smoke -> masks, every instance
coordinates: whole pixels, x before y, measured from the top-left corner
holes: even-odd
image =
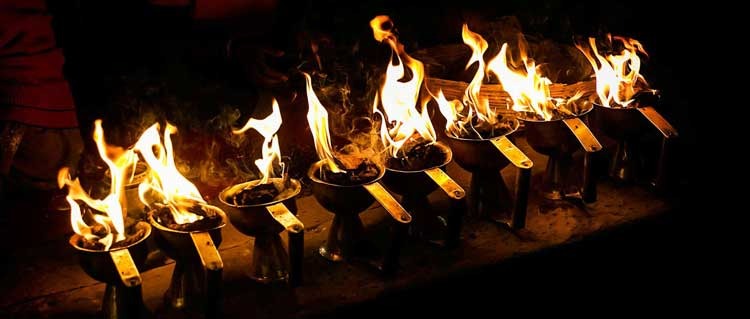
[[[383,147],[379,137],[379,127],[373,119],[372,108],[372,102],[382,79],[372,74],[378,74],[371,68],[366,68],[359,46],[359,42],[337,49],[329,41],[327,46],[320,46],[316,47],[314,61],[319,61],[324,68],[312,71],[313,86],[317,96],[329,112],[329,126],[332,136],[334,152],[343,157],[367,160],[382,164],[385,160]]]
[[[163,125],[168,121],[178,128],[177,134],[173,136],[175,151],[175,161],[180,173],[202,188],[207,187],[211,190],[220,189],[232,183],[258,178],[254,167],[252,154],[247,153],[254,148],[251,140],[242,135],[231,134],[231,128],[238,125],[241,114],[242,103],[226,103],[227,96],[240,96],[242,100],[250,101],[251,97],[233,91],[229,85],[210,79],[203,78],[198,74],[190,74],[178,77],[167,74],[136,70],[120,79],[120,89],[111,98],[108,106],[103,108],[104,128],[107,140],[114,144],[125,148],[132,147],[145,129],[157,122]]]

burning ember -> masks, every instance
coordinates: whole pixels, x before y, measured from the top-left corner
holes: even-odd
[[[314,141],[318,157],[325,163],[321,167],[320,178],[328,182],[340,185],[355,185],[369,182],[377,178],[380,172],[376,164],[366,157],[359,153],[349,154],[345,154],[333,151],[328,124],[328,113],[317,97],[312,87],[311,78],[307,73],[303,73],[306,80],[306,92],[309,110],[308,108],[307,118]]]
[[[93,138],[96,143],[99,154],[110,170],[110,192],[103,200],[93,199],[84,191],[78,179],[71,180],[68,167],[63,167],[58,174],[58,184],[61,189],[64,185],[68,187],[68,194],[66,198],[71,207],[71,225],[74,231],[83,238],[78,244],[82,247],[88,249],[109,250],[113,248],[124,247],[140,239],[144,233],[142,229],[137,234],[126,235],[124,217],[125,207],[124,186],[128,177],[127,171],[135,171],[134,167],[138,159],[136,154],[131,150],[125,150],[120,147],[108,145],[104,139],[104,135],[100,120],[96,120]],[[77,201],[82,201],[89,209],[82,211]]]
[[[202,209],[206,204],[196,187],[179,172],[175,164],[171,135],[177,132],[177,128],[167,122],[164,134],[164,140],[163,145],[159,132],[159,127],[158,123],[148,128],[135,144],[135,148],[141,155],[150,168],[147,178],[139,186],[139,196],[142,202],[151,208],[156,210],[154,217],[164,226],[177,230],[188,231],[209,228],[220,223],[222,218],[211,210]]]
[[[584,54],[591,64],[595,73],[597,94],[601,105],[607,107],[628,107],[634,100],[634,96],[640,91],[648,89],[648,84],[643,76],[639,74],[640,68],[640,60],[638,53],[648,56],[640,42],[634,39],[614,36],[614,42],[612,36],[608,35],[607,39],[610,46],[614,46],[618,41],[623,48],[620,54],[607,54],[606,57],[600,54],[595,38],[588,38],[591,51],[579,44],[575,46]]]
[[[493,111],[489,104],[489,100],[480,95],[481,86],[485,76],[486,66],[483,56],[488,46],[487,42],[479,34],[472,32],[465,23],[462,29],[462,39],[472,50],[472,55],[466,67],[467,69],[477,62],[477,70],[472,80],[467,87],[462,101],[456,100],[448,101],[440,90],[435,98],[438,104],[440,112],[446,119],[446,133],[454,137],[463,138],[490,138],[502,135],[513,129],[512,120],[504,119]]]
[[[262,149],[262,158],[255,161],[261,175],[261,179],[253,181],[248,184],[239,184],[245,186],[230,189],[228,198],[226,200],[236,205],[253,205],[267,203],[274,201],[282,195],[286,195],[285,190],[289,189],[288,180],[288,176],[285,171],[285,165],[281,160],[280,150],[277,132],[282,124],[282,119],[277,100],[274,98],[272,104],[272,113],[264,119],[258,119],[250,118],[244,126],[238,130],[233,130],[233,134],[242,134],[252,128],[262,135],[264,138]],[[280,165],[282,178],[276,178],[275,167]]]
[[[541,75],[539,68],[534,61],[527,57],[526,43],[522,35],[519,35],[520,63],[508,58],[508,44],[504,42],[499,53],[488,63],[487,70],[497,76],[503,88],[511,97],[513,110],[533,119],[537,119],[547,121],[568,116],[575,116],[579,113],[577,101],[582,95],[580,92],[567,99],[551,98],[549,86],[552,82],[547,78]]]

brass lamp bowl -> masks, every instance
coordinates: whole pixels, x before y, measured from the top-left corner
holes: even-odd
[[[81,240],[81,236],[77,234],[72,235],[69,242],[76,250],[81,267],[89,276],[98,281],[106,283],[105,293],[102,302],[102,310],[105,318],[139,318],[147,311],[143,303],[141,289],[141,279],[138,267],[143,267],[148,251],[145,240],[151,235],[151,226],[144,222],[139,222],[135,225],[136,229],[145,231],[143,237],[126,247],[121,247],[107,251],[101,250],[93,250],[80,247],[77,243]]]
[[[374,203],[375,200],[366,189],[361,186],[376,183],[384,176],[385,170],[382,165],[376,164],[380,174],[374,179],[366,183],[351,185],[338,185],[325,181],[320,178],[320,172],[325,161],[321,160],[313,164],[308,171],[308,176],[312,181],[312,191],[315,198],[321,206],[332,213],[339,215],[357,215]]]
[[[265,203],[250,205],[236,205],[231,203],[230,196],[246,188],[258,184],[261,180],[256,180],[238,184],[228,187],[219,194],[219,200],[222,206],[226,211],[232,224],[237,230],[246,235],[255,237],[250,277],[258,282],[265,283],[284,281],[288,280],[293,285],[297,285],[301,276],[301,262],[295,265],[295,261],[301,261],[303,254],[304,225],[295,216],[297,209],[295,199],[302,189],[299,181],[295,179],[289,179],[284,191],[280,194],[281,198]],[[289,230],[289,254],[284,248],[279,233],[285,230]],[[270,178],[271,182],[280,185],[284,183],[281,178]]]
[[[543,196],[550,200],[560,200],[568,198],[576,198],[586,202],[592,202],[596,200],[596,184],[591,175],[590,153],[597,152],[603,148],[584,121],[587,115],[592,109],[591,104],[584,104],[584,110],[576,116],[571,116],[550,120],[537,120],[519,115],[526,128],[527,143],[537,152],[549,156],[542,188]],[[575,167],[573,161],[573,153],[581,150],[585,151],[583,169],[579,172]],[[576,177],[580,177],[580,185],[577,185]]]
[[[655,90],[646,90],[638,93],[633,98],[635,99],[629,107],[606,107],[598,103],[594,102],[593,116],[595,127],[598,131],[616,140],[617,145],[610,163],[609,176],[615,180],[625,182],[633,182],[642,169],[641,156],[642,150],[639,146],[639,139],[655,128],[664,135],[656,164],[656,175],[651,184],[657,188],[663,187],[665,175],[667,151],[667,141],[678,136],[677,131],[652,107],[658,104],[660,97],[659,92]]]
[[[502,135],[487,139],[477,139],[456,137],[446,132],[446,141],[448,145],[453,152],[456,162],[461,168],[472,173],[479,172],[498,171],[507,166],[510,162],[506,156],[498,156],[498,149],[491,143],[504,137],[512,138],[512,134],[519,128],[519,120],[513,119],[512,130],[509,131]]]
[[[434,169],[444,169],[445,166],[452,161],[453,154],[450,148],[441,142],[434,142],[431,146],[439,149],[445,156],[443,162],[438,165],[418,170],[411,171],[394,169],[386,166],[386,171],[383,177],[383,184],[390,190],[398,194],[409,198],[426,196],[434,191],[439,187],[428,175],[424,174],[426,171]]]
[[[447,142],[453,152],[457,164],[465,170],[472,174],[469,198],[469,211],[473,214],[488,218],[492,221],[515,230],[525,228],[526,212],[530,179],[533,162],[519,149],[513,144],[513,133],[517,131],[519,126],[519,120],[512,119],[511,130],[501,135],[486,139],[456,137],[446,131]],[[512,196],[499,171],[510,164],[519,169],[515,184],[515,194]]]
[[[155,230],[155,240],[159,248],[164,251],[166,255],[175,260],[175,266],[169,287],[166,292],[164,298],[169,309],[174,310],[195,313],[202,312],[209,317],[216,316],[221,299],[221,281],[223,269],[223,262],[218,252],[218,247],[222,241],[221,230],[227,223],[227,215],[217,207],[203,204],[202,208],[213,212],[221,216],[222,222],[213,228],[196,231],[183,231],[171,229],[162,225],[155,219],[153,210],[149,214],[149,221]]]

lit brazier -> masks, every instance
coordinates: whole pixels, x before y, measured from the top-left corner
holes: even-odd
[[[140,200],[150,209],[149,220],[155,231],[155,237],[158,247],[176,262],[170,285],[165,294],[165,304],[171,309],[196,313],[202,312],[208,317],[216,317],[220,311],[223,263],[217,248],[221,241],[221,229],[226,223],[226,215],[221,209],[206,204],[196,187],[176,169],[171,137],[176,131],[175,127],[167,123],[164,131],[163,142],[159,132],[159,124],[154,124],[145,131],[134,146],[150,168],[147,178],[139,186]]]
[[[358,215],[377,200],[396,222],[390,242],[383,255],[383,261],[378,265],[384,273],[393,273],[397,267],[400,248],[406,226],[411,220],[411,216],[385,189],[379,182],[385,172],[383,165],[361,156],[336,152],[332,149],[328,123],[328,113],[313,91],[310,76],[305,73],[307,98],[309,107],[307,117],[314,140],[316,151],[320,160],[311,166],[307,175],[313,181],[312,188],[314,197],[324,208],[335,215],[329,230],[328,240],[318,249],[321,256],[332,261],[340,261],[363,255],[363,224]]]
[[[485,76],[486,67],[483,56],[488,44],[480,35],[471,31],[465,24],[462,31],[462,37],[465,44],[472,48],[472,55],[467,68],[477,63],[477,70],[472,80],[468,85],[462,101],[456,100],[448,101],[440,90],[435,98],[441,113],[446,119],[445,133],[447,142],[453,151],[457,163],[464,169],[472,173],[469,206],[470,211],[515,230],[522,229],[525,225],[532,161],[519,149],[513,143],[513,134],[518,128],[518,120],[498,114],[487,98],[480,95],[481,86]],[[509,164],[518,168],[515,184],[515,193],[512,197],[499,171]]]
[[[581,93],[565,98],[553,98],[549,91],[550,80],[541,75],[535,63],[527,57],[524,39],[519,37],[520,59],[509,59],[508,43],[502,45],[500,52],[486,64],[488,72],[497,76],[503,88],[511,97],[513,110],[517,112],[517,117],[525,124],[527,141],[535,151],[548,156],[546,172],[542,187],[543,195],[550,200],[575,199],[585,202],[596,201],[595,182],[591,177],[590,153],[600,150],[602,146],[584,122],[585,116],[591,109],[591,104],[580,98]],[[580,149],[585,150],[583,168],[580,172],[574,165],[573,154]]]
[[[71,208],[71,224],[75,233],[69,241],[78,253],[80,263],[85,272],[93,278],[106,284],[102,307],[104,318],[148,318],[148,312],[143,304],[141,289],[141,278],[137,266],[143,267],[147,254],[146,239],[150,236],[151,228],[148,223],[126,219],[123,207],[126,200],[124,195],[125,189],[124,185],[127,178],[127,167],[131,166],[136,156],[132,150],[125,150],[119,147],[106,145],[100,119],[95,124],[94,139],[101,157],[110,169],[110,193],[103,199],[93,199],[85,192],[78,179],[71,180],[67,168],[61,169],[58,176],[59,187],[67,187],[68,193],[66,198]]]
[[[282,124],[282,119],[277,101],[273,99],[272,114],[261,120],[251,118],[240,130],[233,131],[234,134],[241,134],[252,128],[264,137],[262,148],[262,158],[255,161],[261,175],[259,179],[231,186],[223,190],[219,195],[219,199],[228,214],[233,226],[243,234],[255,237],[253,248],[252,264],[250,270],[250,277],[259,282],[266,283],[281,281],[288,281],[293,286],[299,285],[301,281],[304,240],[304,226],[295,216],[297,210],[295,198],[301,191],[300,181],[288,178],[284,163],[281,160],[278,138],[276,133]],[[289,254],[284,248],[279,233],[287,229],[289,237]],[[275,174],[276,168],[280,170],[280,174]]]
[[[665,171],[668,152],[668,141],[678,135],[676,130],[654,109],[659,99],[658,92],[649,88],[648,84],[640,72],[640,61],[639,54],[646,54],[641,44],[633,39],[608,36],[607,41],[610,53],[600,53],[595,38],[589,38],[588,45],[580,44],[576,46],[583,53],[592,65],[596,78],[596,93],[593,114],[595,128],[617,141],[616,149],[610,164],[609,174],[613,179],[626,182],[633,182],[644,169],[642,165],[642,151],[638,140],[655,127],[663,136],[660,152],[656,167],[656,173],[651,182],[654,187],[661,189],[664,185]]]
[[[410,235],[420,238],[434,240],[439,238],[430,233],[445,229],[444,242],[450,246],[455,245],[459,239],[461,219],[463,215],[465,191],[444,172],[444,167],[453,159],[451,149],[436,140],[436,136],[427,109],[427,104],[431,99],[428,95],[423,98],[421,112],[417,110],[424,77],[424,65],[406,53],[393,32],[393,23],[388,16],[377,16],[370,23],[376,40],[387,43],[391,49],[392,55],[387,67],[383,84],[375,98],[373,105],[373,114],[380,114],[381,122],[380,136],[388,156],[385,161],[386,172],[382,180],[388,189],[403,196],[402,202],[412,215],[414,219],[410,225]],[[454,201],[446,223],[430,208],[427,196],[439,187]],[[382,106],[383,112],[377,107]]]

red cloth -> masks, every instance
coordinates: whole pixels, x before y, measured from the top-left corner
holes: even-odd
[[[61,50],[56,47],[54,35],[51,25],[51,17],[48,13],[44,0],[0,0],[0,121],[13,121],[35,126],[50,128],[72,128],[78,126],[74,104],[68,83],[62,75],[64,60]]]
[[[170,7],[174,7],[194,5],[193,17],[198,20],[217,20],[241,16],[250,12],[256,12],[264,14],[268,14],[276,7],[278,0],[148,0],[152,5]]]

